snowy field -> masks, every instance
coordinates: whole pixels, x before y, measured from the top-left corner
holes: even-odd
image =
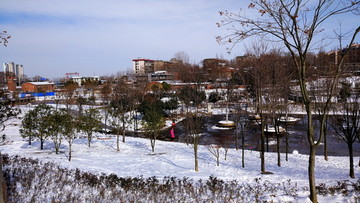
[[[188,177],[195,180],[202,179],[208,179],[210,175],[225,180],[236,180],[240,182],[251,182],[256,178],[267,180],[272,183],[283,183],[289,180],[299,188],[308,187],[308,181],[307,171],[308,163],[308,155],[298,154],[296,151],[289,155],[289,161],[285,162],[285,154],[281,155],[282,167],[277,166],[277,153],[266,153],[266,170],[274,173],[270,175],[260,175],[260,155],[258,151],[245,150],[245,169],[241,165],[241,150],[229,149],[227,160],[224,160],[224,149],[221,149],[220,162],[220,166],[216,166],[216,159],[205,146],[199,146],[199,172],[194,172],[194,158],[192,146],[182,143],[159,141],[156,142],[155,153],[151,152],[150,141],[146,139],[127,137],[125,143],[120,142],[120,152],[116,152],[116,144],[115,137],[100,134],[96,134],[90,148],[86,145],[87,139],[77,139],[73,146],[73,156],[70,163],[67,159],[67,145],[64,140],[60,154],[56,155],[51,141],[45,142],[44,150],[40,150],[40,142],[34,141],[32,145],[28,145],[28,141],[20,137],[19,130],[21,123],[21,119],[12,119],[7,122],[5,130],[1,133],[6,135],[5,143],[0,148],[1,153],[5,153],[11,155],[19,155],[33,158],[37,158],[45,162],[49,161],[71,169],[77,169],[98,173],[113,173],[122,177],[135,177],[139,176],[150,177],[154,176],[160,178],[165,176]],[[336,181],[349,180],[348,172],[349,162],[348,157],[329,157],[329,161],[325,161],[321,155],[316,158],[316,184],[324,183],[328,185],[336,184]],[[349,202],[353,201],[355,197],[344,197],[341,195],[333,196],[319,196],[319,202]],[[297,200],[285,196],[279,197],[273,201],[278,202],[294,201],[297,202],[311,202],[308,198],[309,192],[300,192]],[[360,169],[357,165],[360,157],[355,157],[355,173],[356,179],[351,181],[356,182],[360,176]]]

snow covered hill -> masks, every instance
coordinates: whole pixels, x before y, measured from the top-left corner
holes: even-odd
[[[258,151],[245,150],[245,168],[241,168],[241,150],[229,149],[227,160],[224,160],[224,150],[221,148],[220,161],[220,166],[216,166],[216,159],[204,145],[199,147],[199,172],[194,172],[194,158],[192,146],[182,143],[162,141],[157,141],[155,148],[155,153],[151,153],[150,141],[146,139],[127,137],[125,143],[120,144],[120,152],[116,151],[115,137],[97,134],[90,148],[86,145],[87,141],[81,138],[76,140],[73,146],[73,157],[70,163],[66,157],[68,148],[65,141],[62,146],[60,154],[55,154],[53,146],[51,141],[45,141],[44,150],[39,149],[39,141],[34,141],[32,145],[19,136],[20,119],[12,119],[6,123],[6,128],[3,132],[6,136],[5,142],[0,147],[0,153],[38,159],[42,162],[52,162],[69,170],[76,169],[97,174],[103,173],[108,174],[114,174],[120,177],[154,177],[161,179],[167,177],[189,178],[195,181],[206,180],[211,176],[226,181],[236,180],[237,182],[244,183],[257,184],[254,180],[259,179],[274,184],[284,184],[291,180],[292,187],[296,186],[299,190],[297,198],[285,194],[274,197],[267,197],[268,201],[281,202],[287,201],[294,202],[310,202],[307,197],[309,193],[306,189],[308,185],[307,169],[308,155],[299,154],[296,151],[289,155],[289,161],[285,161],[285,155],[282,153],[282,167],[277,167],[277,153],[266,153],[266,170],[274,173],[270,175],[260,175],[260,155]],[[338,181],[349,180],[348,172],[349,162],[348,157],[330,157],[326,162],[322,156],[317,156],[316,161],[316,184],[336,185]],[[346,197],[339,193],[333,195],[319,196],[319,202],[355,202],[360,200],[360,191],[348,193]],[[360,167],[355,166],[355,176],[360,178]],[[355,179],[350,182],[360,184],[360,179]],[[356,164],[360,157],[355,157]]]

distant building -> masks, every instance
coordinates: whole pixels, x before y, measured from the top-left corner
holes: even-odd
[[[345,65],[346,69],[348,72],[360,74],[360,44],[352,44],[350,47],[349,51],[345,57]],[[328,52],[327,55],[329,57],[328,61],[330,65],[333,64],[337,65],[340,62],[341,52],[346,49],[342,49],[344,50],[339,50]]]
[[[135,75],[136,80],[136,84],[141,85],[147,84],[147,83],[155,81],[158,82],[169,81],[173,80],[173,75],[168,73],[167,71],[157,71],[153,73],[143,74],[141,74]]]
[[[80,77],[72,77],[69,79],[76,83],[80,86],[83,85],[84,82],[88,80],[98,82],[100,81],[100,76],[92,76],[84,77],[78,76]]]
[[[146,59],[140,58],[142,59],[134,59],[133,62],[133,69],[135,74],[143,74],[154,73],[155,71],[155,62],[154,60]]]
[[[175,63],[170,61],[156,60],[154,62],[154,72],[161,71],[163,71],[172,72],[174,68],[173,68]]]
[[[28,83],[24,83],[21,85],[23,93],[24,92],[31,92],[35,93],[46,92],[53,92],[55,88],[55,84],[52,82],[26,82]]]
[[[0,90],[2,90],[6,89],[7,85],[6,80],[6,76],[4,72],[0,72]]]
[[[8,90],[13,92],[16,91],[16,81],[15,77],[11,76],[7,76],[6,80],[7,82],[7,88]]]
[[[209,75],[209,79],[211,80],[218,79],[226,79],[231,78],[231,74],[233,71],[233,67],[232,69],[229,65],[229,63],[227,60],[214,58],[203,59],[203,69],[205,72],[205,73]]]
[[[3,69],[6,76],[14,76],[18,82],[19,84],[24,78],[24,72],[23,65],[17,64],[13,63],[15,62],[12,62],[8,63],[4,63],[3,65]]]
[[[358,64],[359,66],[360,62],[360,44],[352,44],[350,47],[350,49],[347,56],[346,63],[349,64]]]

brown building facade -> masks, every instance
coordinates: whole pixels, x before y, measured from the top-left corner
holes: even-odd
[[[7,86],[9,91],[16,91],[16,78],[12,76],[8,76],[7,79]]]
[[[33,92],[37,93],[42,92],[50,92],[54,91],[55,87],[55,84],[51,82],[27,82],[22,84],[22,91],[25,92]]]

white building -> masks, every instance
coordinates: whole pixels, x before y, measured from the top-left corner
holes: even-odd
[[[80,86],[87,80],[99,82],[97,81],[100,81],[100,76],[94,76],[84,77],[78,76],[80,77],[71,77],[70,80],[74,81],[76,83]]]
[[[133,62],[133,66],[134,74],[143,74],[154,73],[154,60],[139,58],[141,59],[134,59]]]

